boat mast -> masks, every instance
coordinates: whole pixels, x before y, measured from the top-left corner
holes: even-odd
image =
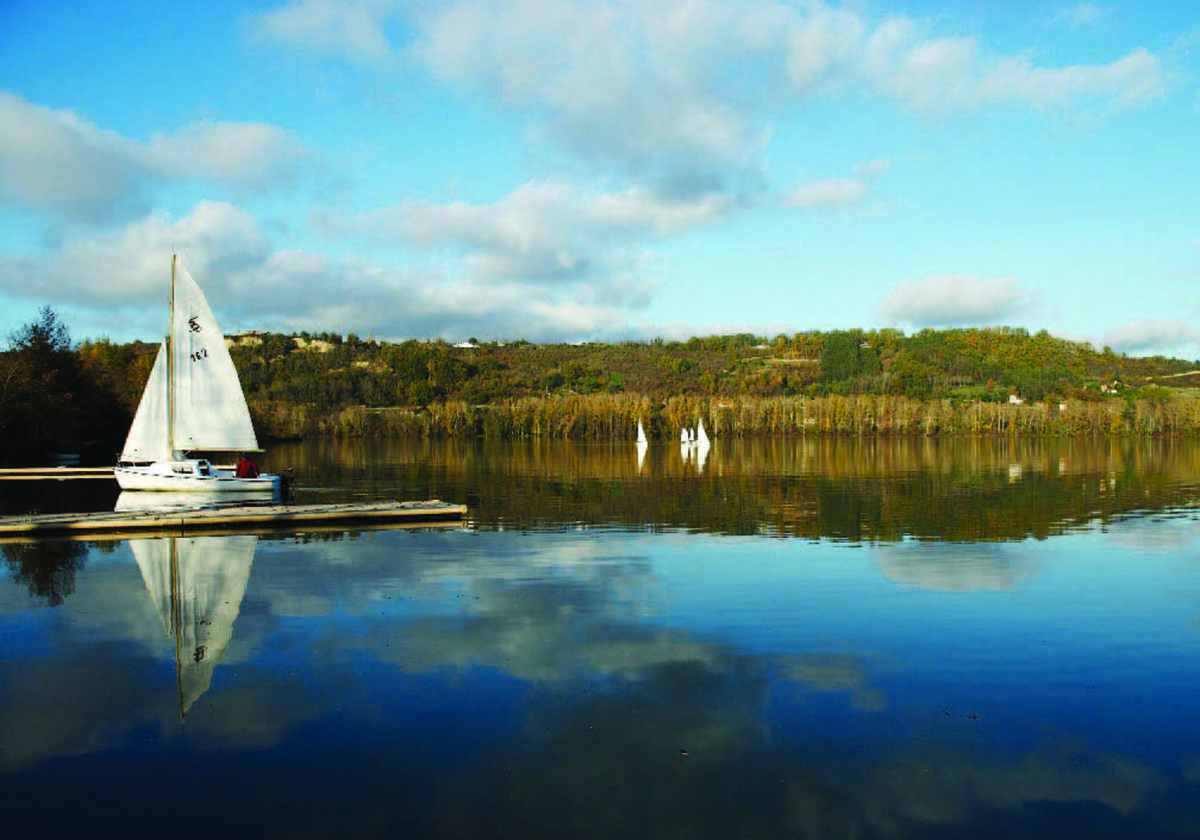
[[[174,354],[173,350],[175,321],[174,315],[175,301],[175,275],[176,255],[173,253],[171,267],[170,306],[169,329],[167,339],[167,404],[168,426],[168,445],[171,459],[175,458],[175,440],[174,436],[175,424]]]

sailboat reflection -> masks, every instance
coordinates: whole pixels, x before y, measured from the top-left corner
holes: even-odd
[[[710,448],[710,444],[706,439],[699,442],[690,442],[686,444],[681,444],[681,448],[680,452],[682,461],[685,467],[694,460],[697,469],[697,473],[702,474],[707,460]]]
[[[214,669],[229,643],[247,586],[257,541],[253,534],[215,537],[179,537],[129,540],[147,589],[162,621],[168,637],[173,640],[181,720],[198,698],[208,690]]]

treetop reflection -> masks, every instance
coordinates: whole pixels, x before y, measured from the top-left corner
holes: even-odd
[[[504,442],[416,441],[309,441],[274,448],[271,463],[294,465],[300,475],[300,501],[329,500],[340,493],[352,497],[436,498],[468,503],[474,524],[483,528],[555,529],[580,525],[685,529],[732,535],[762,534],[886,543],[907,538],[978,542],[1043,538],[1083,524],[1195,505],[1200,496],[1200,442],[1185,440],[1120,439],[820,439],[715,440],[703,468],[674,444],[657,444],[640,454],[636,445],[591,444],[554,441]]]

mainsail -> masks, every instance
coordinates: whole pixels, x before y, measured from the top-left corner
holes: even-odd
[[[225,537],[143,539],[131,540],[130,544],[147,589],[156,607],[168,636],[173,639],[181,715],[185,714],[210,685],[213,671],[232,637],[233,628],[248,584],[257,538],[251,534]]]
[[[258,446],[249,413],[233,363],[225,344],[223,335],[200,289],[181,263],[177,269],[171,349],[174,372],[174,446],[177,451],[200,450],[219,450],[226,451],[257,450]]]

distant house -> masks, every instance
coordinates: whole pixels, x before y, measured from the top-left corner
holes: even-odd
[[[1011,405],[1020,405],[1024,404],[1024,400],[1015,394],[1010,394],[1008,398],[1008,403]]]
[[[265,334],[258,331],[251,330],[225,336],[225,342],[227,346],[254,346],[261,345]]]
[[[453,345],[455,348],[464,349],[477,349],[478,345],[470,341],[463,341],[465,342],[460,342]]]

